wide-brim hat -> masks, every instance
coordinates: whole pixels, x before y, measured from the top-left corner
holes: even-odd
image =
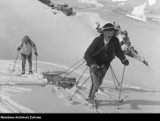
[[[114,30],[115,31],[119,31],[119,29],[114,27],[115,26],[111,23],[109,23],[105,24],[102,28],[102,31],[109,31]]]
[[[29,40],[29,36],[24,36],[21,41],[24,42]]]

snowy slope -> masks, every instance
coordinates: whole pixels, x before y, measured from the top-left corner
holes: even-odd
[[[14,61],[1,60],[0,63],[0,69],[1,67],[0,76],[0,113],[89,113],[93,112],[83,107],[82,105],[78,104],[75,106],[71,104],[73,103],[66,101],[65,96],[57,87],[51,86],[47,84],[47,80],[43,78],[42,74],[40,72],[42,71],[38,68],[38,72],[31,75],[18,76],[17,74],[20,73],[21,66],[19,65],[20,61],[17,62],[15,71],[12,71],[14,65]],[[47,66],[44,62],[43,66],[47,67]],[[44,68],[41,70],[45,71]],[[52,65],[48,65],[50,66],[54,67]],[[38,64],[41,65],[41,63]]]
[[[0,83],[1,87],[0,88],[0,112],[3,113],[96,113],[95,111],[87,106],[86,105],[84,98],[86,98],[89,92],[90,85],[91,83],[89,79],[82,88],[80,88],[70,102],[67,97],[72,97],[76,90],[76,88],[68,89],[59,88],[54,85],[47,84],[47,80],[43,78],[41,72],[47,71],[49,68],[53,68],[57,70],[66,69],[62,66],[50,63],[42,62],[38,62],[39,67],[37,72],[32,75],[17,76],[17,73],[20,73],[20,65],[21,61],[18,61],[16,65],[16,71],[12,72],[13,64],[14,66],[14,61],[1,60],[0,63],[1,70],[0,74],[0,78],[1,82]],[[124,101],[119,104],[118,102],[119,94],[117,90],[115,90],[113,82],[108,81],[108,82],[102,85],[102,86],[96,95],[97,102],[98,106],[98,113],[159,113],[160,109],[159,97],[159,93],[151,90],[145,90],[140,88],[134,87],[127,85],[123,85],[121,97]],[[83,77],[80,81],[78,85],[80,86],[85,81],[87,77]],[[72,75],[77,78],[81,75],[76,76],[76,73]],[[33,68],[35,69],[35,65]]]
[[[1,52],[0,59],[14,59],[17,53],[16,51],[16,47],[19,43],[21,39],[24,35],[29,35],[30,37],[37,45],[39,55],[38,60],[47,61],[54,63],[57,63],[61,65],[71,65],[76,62],[83,57],[85,51],[93,39],[95,37],[99,34],[95,30],[95,22],[99,21],[103,21],[97,13],[83,12],[77,12],[77,16],[65,16],[61,11],[54,15],[52,10],[40,2],[29,0],[30,1],[24,0],[20,2],[17,0],[6,1],[2,0],[0,5],[1,13],[1,18],[0,22],[1,30],[1,45],[4,45],[0,48]],[[134,60],[129,58],[131,62],[130,66],[127,68],[134,71],[128,72],[126,77],[126,82],[131,79],[135,81],[136,86],[153,89],[159,90],[159,81],[158,61],[159,60],[158,39],[159,34],[154,32],[147,29],[152,27],[154,31],[158,32],[158,29],[151,25],[137,24],[133,22],[130,26],[131,21],[123,17],[119,18],[116,14],[112,14],[112,16],[108,15],[105,19],[107,21],[112,19],[113,21],[115,16],[117,16],[116,20],[121,24],[123,29],[127,29],[131,37],[132,43],[142,55],[148,59],[151,68],[147,68],[140,63]],[[121,63],[115,63],[116,70],[122,69]],[[151,41],[150,39],[153,35],[155,42],[152,47],[149,46]],[[146,38],[143,33],[139,34],[139,36],[133,36],[143,31],[146,33],[150,33],[152,35],[146,34]],[[145,46],[139,46],[138,42],[145,43]],[[106,79],[111,79],[111,73]],[[120,79],[122,74],[118,73]],[[137,69],[141,66],[141,70]],[[137,75],[142,77],[139,79]],[[141,26],[140,30],[136,29],[140,27]],[[146,72],[148,77],[146,78]],[[124,20],[126,21],[124,25]],[[121,23],[118,21],[122,21]],[[148,73],[151,75],[150,77]],[[103,10],[102,13],[103,16]],[[32,58],[35,59],[35,57]]]
[[[85,14],[78,15],[75,17],[68,17],[63,14],[64,13],[59,12],[55,15],[53,14],[51,9],[47,7],[40,2],[29,0],[30,1],[25,0],[21,1],[21,2],[13,0],[9,1],[1,1],[3,7],[1,7],[1,21],[1,28],[3,28],[1,34],[1,39],[5,47],[10,46],[8,47],[9,49],[7,53],[4,48],[1,48],[2,53],[1,54],[1,58],[7,59],[14,58],[16,54],[14,50],[21,39],[24,35],[29,35],[32,40],[37,44],[37,47],[39,51],[39,59],[42,60],[52,61],[57,62],[64,63],[63,59],[67,57],[69,58],[74,55],[75,57],[68,60],[68,64],[70,61],[71,63],[80,58],[81,58],[84,51],[93,38],[95,33],[88,23],[93,24],[93,23],[94,22],[90,23],[90,16],[97,16],[94,14]],[[79,45],[78,49],[74,44]],[[15,11],[13,12],[10,11]],[[66,51],[63,50],[68,50]],[[47,57],[45,56],[48,55]],[[63,55],[61,56],[58,55]]]
[[[159,62],[160,58],[159,53],[159,41],[160,36],[159,32],[160,28],[156,24],[150,23],[145,24],[130,20],[123,16],[111,12],[101,8],[97,9],[86,12],[77,12],[76,16],[65,16],[61,11],[55,11],[58,13],[54,15],[54,11],[40,2],[33,0],[1,0],[0,3],[0,45],[0,60],[14,60],[17,55],[16,47],[19,43],[21,39],[24,35],[29,35],[32,40],[36,43],[38,50],[39,55],[38,58],[39,63],[38,65],[38,69],[55,70],[59,69],[64,70],[65,69],[79,60],[82,59],[85,51],[91,42],[98,34],[95,30],[95,22],[99,21],[103,23],[106,21],[115,21],[121,25],[122,29],[128,29],[132,44],[139,52],[142,55],[148,59],[150,68],[145,66],[145,65],[138,61],[134,59],[127,57],[130,61],[130,65],[126,68],[124,82],[124,87],[127,91],[126,90],[126,94],[133,94],[133,97],[129,102],[134,103],[134,98],[138,98],[142,101],[136,101],[139,103],[143,102],[143,99],[150,100],[146,105],[152,104],[149,107],[154,105],[153,111],[158,104],[155,112],[159,112],[159,93],[160,87],[159,78],[160,80],[159,71]],[[112,63],[115,72],[119,80],[121,80],[123,66],[117,58]],[[3,75],[7,70],[12,70],[14,61],[5,63],[5,61],[1,61],[0,71]],[[111,84],[110,88],[114,87],[112,80],[112,75],[109,69],[102,87],[104,88]],[[79,76],[84,69],[85,65],[75,74],[75,76]],[[16,69],[16,73],[21,71],[20,64]],[[31,80],[35,81],[37,79],[37,75],[30,80],[25,80],[30,82]],[[43,108],[37,109],[36,105],[34,110],[43,111]],[[11,78],[2,76],[3,82],[7,78],[13,79]],[[83,78],[83,80],[87,77],[88,70]],[[106,111],[106,106],[102,104],[102,106]],[[139,92],[138,94],[134,93],[134,91]],[[141,98],[144,93],[145,92],[147,93]],[[23,95],[21,95],[21,99],[23,99]],[[98,13],[95,13],[95,10],[97,10]],[[155,99],[152,102],[151,98]],[[33,61],[35,58],[33,55]],[[100,98],[104,98],[102,95]],[[43,101],[46,103],[48,101]],[[32,109],[32,106],[29,107]],[[44,90],[40,90],[43,92]],[[102,20],[101,15],[103,18]],[[46,94],[47,92],[43,93]],[[44,110],[49,111],[45,109]]]

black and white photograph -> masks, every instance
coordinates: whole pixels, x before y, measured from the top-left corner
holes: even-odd
[[[156,114],[160,113],[160,0],[0,0],[0,119],[43,119],[39,114],[145,114]],[[13,116],[8,116],[11,114],[16,114]],[[27,114],[23,116],[17,114]]]

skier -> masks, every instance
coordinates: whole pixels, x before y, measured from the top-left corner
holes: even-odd
[[[102,83],[104,77],[109,67],[110,63],[115,57],[115,55],[118,57],[125,66],[129,65],[129,61],[128,60],[125,56],[122,50],[118,39],[115,35],[115,34],[118,30],[115,28],[113,24],[109,23],[106,23],[102,28],[102,32],[99,36],[94,39],[86,51],[84,55],[84,60],[85,58],[86,62],[90,69],[91,79],[92,83],[89,94],[87,100],[92,103],[95,104],[94,97],[95,99],[95,94],[98,90]]]
[[[22,75],[25,74],[25,70],[26,58],[28,60],[29,66],[29,74],[32,74],[33,73],[32,68],[32,47],[34,51],[34,53],[37,57],[38,56],[37,49],[35,43],[28,37],[30,36],[24,36],[21,41],[22,41],[17,48],[18,52],[19,51],[21,50],[21,54],[22,66],[22,72],[21,73]]]

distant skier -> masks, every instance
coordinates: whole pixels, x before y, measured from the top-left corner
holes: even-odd
[[[32,74],[33,73],[32,68],[32,47],[34,51],[34,53],[37,57],[38,56],[37,49],[35,43],[28,37],[30,36],[24,36],[21,41],[22,41],[19,45],[17,49],[19,52],[21,49],[21,54],[22,66],[22,70],[21,74],[25,74],[25,70],[26,58],[28,60],[29,66],[29,74]]]
[[[129,63],[128,59],[126,59],[125,55],[122,50],[118,39],[115,35],[115,34],[118,30],[110,23],[106,23],[102,28],[102,32],[99,36],[94,39],[88,48],[85,53],[84,58],[86,60],[87,64],[90,68],[91,77],[92,83],[90,90],[89,95],[87,99],[89,101],[92,103],[94,103],[95,94],[98,90],[102,83],[104,77],[109,67],[111,62],[115,57],[115,55],[118,57],[125,66],[129,65]]]

